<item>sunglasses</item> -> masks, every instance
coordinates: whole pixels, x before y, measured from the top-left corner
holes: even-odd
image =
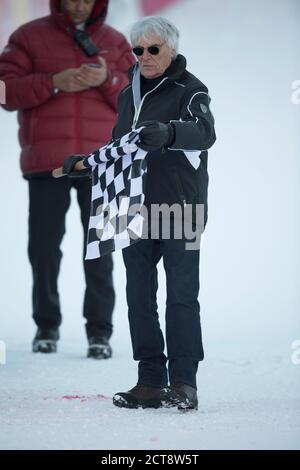
[[[141,46],[137,46],[133,48],[132,47],[132,51],[135,55],[140,57],[141,56],[144,54],[145,49],[147,49],[150,54],[153,55],[158,55],[160,51],[160,48],[166,43],[164,43],[160,45],[153,45],[146,48],[145,48]]]

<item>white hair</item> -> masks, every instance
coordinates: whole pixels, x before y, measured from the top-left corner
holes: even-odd
[[[166,19],[162,17],[154,16],[149,16],[143,18],[134,24],[131,30],[130,37],[133,47],[138,45],[138,41],[142,38],[146,41],[149,34],[153,33],[165,41],[169,47],[175,51],[174,58],[177,56],[178,52],[179,35],[179,31],[173,23]]]

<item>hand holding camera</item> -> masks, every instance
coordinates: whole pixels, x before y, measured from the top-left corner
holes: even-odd
[[[65,92],[78,92],[86,90],[92,87],[96,87],[102,85],[106,80],[108,75],[106,61],[102,57],[98,57],[98,63],[83,64],[79,69],[75,68],[67,69],[53,76],[53,87]]]
[[[84,86],[93,87],[97,87],[102,85],[106,80],[108,75],[106,62],[104,58],[98,56],[98,63],[85,64],[81,65],[77,78],[78,82]]]
[[[81,83],[77,78],[79,69],[75,68],[70,68],[58,73],[53,76],[53,86],[61,91],[68,92],[78,92],[83,91],[89,88],[88,84]]]

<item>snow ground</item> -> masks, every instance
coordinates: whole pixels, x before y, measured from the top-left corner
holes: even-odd
[[[181,414],[176,409],[154,410],[132,410],[118,409],[112,405],[111,397],[117,391],[123,390],[135,383],[135,365],[129,360],[128,347],[116,346],[114,359],[102,362],[90,361],[83,356],[84,346],[81,341],[62,343],[58,354],[50,357],[30,354],[27,342],[13,341],[8,342],[10,351],[8,365],[1,369],[1,426],[0,449],[198,449],[299,449],[300,416],[299,411],[299,378],[287,358],[255,351],[255,357],[242,356],[238,359],[227,351],[223,359],[219,354],[210,356],[201,367],[199,378],[200,410],[196,412]]]
[[[218,142],[210,154],[210,194],[209,221],[201,254],[201,309],[206,359],[200,366],[198,375],[200,411],[183,415],[174,410],[121,410],[112,405],[111,398],[115,392],[131,388],[136,383],[136,364],[132,361],[125,300],[125,275],[120,253],[115,254],[115,279],[117,302],[115,311],[114,356],[112,360],[96,362],[85,358],[86,347],[81,316],[83,281],[80,258],[82,239],[78,210],[74,202],[67,219],[67,234],[63,243],[64,256],[60,278],[61,301],[64,320],[58,354],[53,356],[34,355],[29,351],[34,329],[30,316],[31,274],[26,256],[28,199],[26,183],[19,177],[16,115],[0,111],[0,126],[2,149],[2,163],[7,171],[1,174],[0,212],[2,219],[0,235],[1,257],[0,339],[6,343],[7,354],[6,365],[0,365],[0,449],[300,449],[300,366],[291,361],[293,341],[300,339],[299,238],[299,107],[290,104],[291,83],[299,77],[298,55],[300,6],[298,0],[255,0],[251,2],[208,0],[189,0],[165,12],[177,25],[182,33],[181,51],[187,55],[190,70],[209,85],[217,126]],[[160,268],[159,306],[162,324],[165,299],[164,276]]]

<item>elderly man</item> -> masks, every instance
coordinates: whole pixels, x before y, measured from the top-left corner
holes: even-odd
[[[75,180],[53,180],[51,170],[63,162],[66,155],[74,153],[89,153],[100,143],[105,144],[111,135],[111,131],[116,119],[117,98],[120,91],[128,83],[127,70],[135,62],[130,47],[124,36],[114,29],[104,24],[109,0],[50,0],[51,14],[24,25],[14,32],[0,57],[0,79],[5,82],[7,95],[5,109],[9,111],[18,110],[19,114],[22,171],[29,184],[29,256],[33,273],[33,317],[38,329],[33,342],[33,352],[55,353],[62,318],[57,285],[61,256],[60,246],[65,230],[65,217],[70,205],[70,189],[75,188],[80,209],[85,238],[87,232],[90,209],[91,189],[90,178],[81,176]],[[112,315],[115,297],[112,278],[112,257],[109,255],[100,259],[84,262],[86,285],[83,314],[86,319],[86,331],[89,345],[88,356],[98,359],[111,357],[112,352],[109,342],[112,331]]]
[[[206,86],[186,70],[186,60],[178,51],[179,32],[172,23],[160,17],[147,17],[135,24],[131,33],[131,40],[138,63],[130,71],[130,85],[121,92],[119,99],[118,120],[113,132],[113,138],[117,139],[134,129],[142,129],[139,135],[141,148],[148,151],[148,163],[145,205],[152,221],[151,209],[156,205],[166,204],[170,207],[177,203],[183,210],[188,204],[194,209],[198,206],[204,207],[203,222],[191,218],[190,222],[195,229],[195,233],[203,231],[207,221],[207,193],[208,185],[207,162],[207,150],[215,143],[214,119],[209,108],[210,100]],[[199,362],[204,358],[198,301],[199,283],[199,265],[200,245],[188,250],[184,235],[179,239],[173,234],[177,221],[172,218],[173,230],[171,237],[165,237],[160,229],[158,237],[152,237],[152,224],[148,236],[124,249],[123,256],[126,268],[128,312],[134,359],[139,361],[137,385],[127,392],[117,393],[112,400],[116,406],[129,408],[170,406],[175,405],[180,409],[198,409],[196,374]],[[167,357],[164,352],[164,338],[160,328],[156,297],[158,285],[157,278],[157,263],[163,258],[167,284],[166,329]],[[72,167],[78,170],[88,166],[86,159]]]

